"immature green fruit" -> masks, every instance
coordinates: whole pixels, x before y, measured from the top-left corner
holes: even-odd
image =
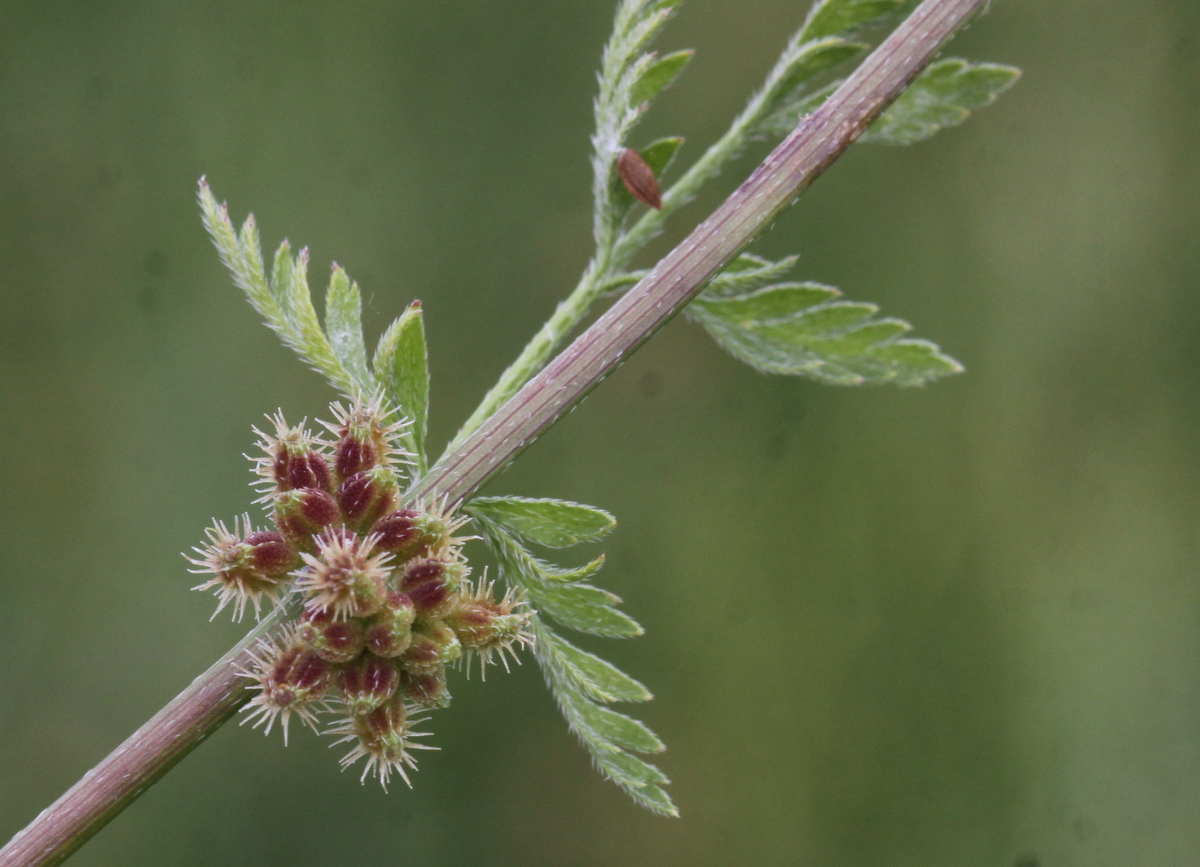
[[[399,686],[400,672],[394,662],[369,653],[365,653],[341,669],[338,682],[347,712],[353,715],[361,715],[373,710],[391,698]]]
[[[306,610],[300,616],[297,628],[297,636],[324,659],[335,664],[347,663],[356,658],[364,650],[366,639],[366,631],[361,620],[354,618],[337,621],[330,610]]]
[[[365,629],[365,639],[367,648],[375,655],[388,658],[397,657],[407,650],[411,642],[411,627],[415,617],[415,609],[411,598],[405,593],[398,591],[389,591],[381,608],[367,623]]]
[[[458,660],[462,653],[462,646],[454,632],[450,627],[439,621],[432,620],[421,623],[413,629],[411,645],[400,659],[401,666],[412,675],[419,676],[437,675],[443,672],[445,666]]]
[[[399,693],[416,704],[429,709],[446,708],[451,702],[451,695],[448,688],[444,667],[434,674],[416,675],[402,670]]]

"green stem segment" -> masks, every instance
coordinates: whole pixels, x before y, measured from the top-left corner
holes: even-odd
[[[553,361],[441,459],[407,495],[410,500],[422,497],[462,501],[473,493],[582,398],[694,296],[710,278],[774,219],[793,199],[819,176],[928,63],[947,38],[988,0],[926,0],[876,49],[843,85],[770,154],[739,189],[641,281]],[[249,698],[239,671],[247,662],[246,651],[290,613],[282,606],[11,840],[0,852],[0,867],[59,864],[228,719]],[[573,308],[561,312],[564,321],[572,315]]]

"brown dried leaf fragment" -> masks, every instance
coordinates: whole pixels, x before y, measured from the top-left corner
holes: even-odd
[[[625,148],[617,161],[618,172],[624,185],[633,196],[644,204],[659,210],[663,207],[658,183],[653,171],[640,154],[633,149]]]

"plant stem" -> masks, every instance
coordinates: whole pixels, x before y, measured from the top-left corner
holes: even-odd
[[[838,90],[769,155],[751,176],[714,212],[640,282],[475,431],[435,465],[406,496],[462,502],[581,399],[695,295],[713,275],[777,216],[793,199],[819,176],[924,67],[950,35],[987,0],[925,0],[864,62]],[[11,840],[0,852],[0,867],[59,864],[230,717],[248,698],[238,671],[249,647],[290,613],[282,606]]]

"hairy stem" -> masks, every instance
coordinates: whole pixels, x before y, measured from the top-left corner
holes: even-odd
[[[752,175],[702,224],[590,328],[461,443],[437,463],[407,495],[410,500],[420,497],[460,501],[468,497],[582,398],[694,296],[712,276],[822,173],[922,69],[954,31],[987,0],[925,0],[867,59],[841,87],[768,156]],[[249,697],[238,673],[250,645],[288,615],[282,606],[0,850],[0,867],[59,864],[232,715]]]

